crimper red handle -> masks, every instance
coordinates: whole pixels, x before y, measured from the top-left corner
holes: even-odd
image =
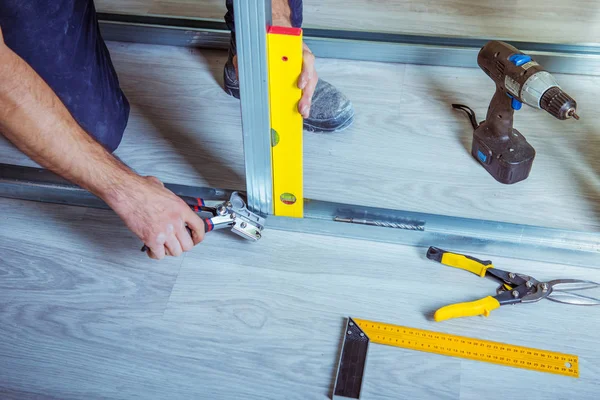
[[[197,213],[203,211],[208,208],[204,200],[200,198],[196,198],[187,196],[179,196],[185,202]],[[214,224],[211,219],[203,219],[205,226],[205,233],[211,232],[214,228]],[[190,235],[192,234],[190,229],[188,228]]]
[[[179,196],[182,200],[196,212],[202,211],[202,209],[206,207],[206,204],[204,200],[200,198],[198,198],[187,196]]]

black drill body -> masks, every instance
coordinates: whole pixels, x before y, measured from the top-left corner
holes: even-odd
[[[577,118],[575,101],[562,91],[552,76],[530,57],[522,53],[514,47],[500,41],[493,41],[483,47],[478,56],[478,63],[481,68],[496,84],[496,91],[489,106],[486,118],[474,131],[472,146],[472,156],[498,181],[507,185],[524,180],[529,176],[536,153],[534,149],[520,132],[513,128],[514,111],[521,108],[522,103],[545,110],[559,119]]]

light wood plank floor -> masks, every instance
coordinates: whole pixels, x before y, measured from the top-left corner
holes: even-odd
[[[597,232],[600,226],[600,160],[597,156],[600,149],[600,112],[595,106],[600,87],[600,77],[565,75],[557,77],[563,88],[574,96],[580,104],[582,121],[559,121],[546,114],[526,107],[515,115],[515,124],[539,152],[531,175],[527,181],[511,186],[497,184],[470,156],[471,128],[465,116],[451,109],[450,103],[459,102],[471,105],[483,119],[494,88],[491,81],[481,70],[318,59],[319,75],[341,88],[354,102],[357,114],[355,125],[347,131],[331,135],[305,133],[305,195],[309,198],[465,217]],[[132,113],[124,141],[116,154],[142,174],[153,174],[167,182],[244,189],[244,173],[239,102],[225,94],[220,86],[225,53],[139,44],[110,43],[110,49],[124,89],[132,103]],[[30,160],[1,140],[0,162],[33,165]]]
[[[568,2],[557,0],[526,0],[506,1],[484,0],[429,0],[425,1],[403,0],[304,0],[305,26],[335,29],[377,31],[412,34],[470,37],[557,43],[598,43],[600,35],[600,3],[593,0],[576,0]],[[99,11],[122,12],[221,19],[225,13],[225,0],[95,0]]]
[[[596,399],[599,391],[600,353],[597,344],[600,308],[575,307],[545,301],[535,304],[500,308],[488,318],[463,319],[444,323],[431,322],[430,315],[436,308],[449,303],[474,299],[494,292],[494,282],[426,260],[425,249],[268,230],[260,243],[250,244],[223,232],[209,234],[205,242],[182,258],[155,262],[139,252],[139,243],[112,212],[0,199],[0,399],[325,399],[330,394],[345,317],[350,316],[576,354],[580,356],[581,378],[575,379],[372,345],[363,399],[506,399],[508,387],[527,388],[527,399]],[[495,257],[497,267],[531,274],[542,279],[569,277],[600,280],[600,269],[528,262]]]

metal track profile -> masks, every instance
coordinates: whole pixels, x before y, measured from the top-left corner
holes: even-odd
[[[316,57],[448,66],[461,67],[477,67],[476,60],[479,49],[489,40],[502,38],[474,38],[399,34],[393,33],[308,28],[304,28],[304,38]],[[102,13],[98,13],[100,25],[104,40],[170,45],[178,46],[227,49],[229,41],[229,31],[222,21],[205,19]],[[592,75],[600,75],[600,44],[557,44],[516,41],[504,39],[524,52],[533,56],[550,72]],[[246,6],[255,7],[255,2],[247,2]]]
[[[498,256],[510,256],[515,258],[600,268],[600,233],[568,231],[532,226],[411,212],[310,200],[305,201],[305,218],[299,219],[268,216],[265,226],[271,230],[280,230],[367,240],[420,247],[438,246],[452,249],[458,252],[467,252]],[[34,168],[0,164],[0,197],[108,209],[107,205],[88,192],[45,170]],[[214,200],[228,198],[233,191],[166,184],[168,188],[177,194]],[[354,219],[355,223],[340,222]]]
[[[29,167],[4,164],[0,164],[0,197],[35,201],[39,202],[105,209],[111,208],[99,198],[82,188],[75,185],[47,170]],[[221,200],[225,198],[230,198],[234,191],[212,188],[192,187],[175,184],[165,183],[166,187],[177,195],[202,198],[206,200]]]
[[[268,82],[267,47],[266,35],[268,27],[271,23],[271,1],[257,1],[235,0],[234,2],[241,106],[247,192],[249,209],[264,216],[273,214],[273,194],[271,148],[271,132]]]
[[[471,252],[493,256],[506,257],[600,268],[600,233],[572,231],[535,226],[422,213],[336,203],[323,201],[307,200],[305,204],[305,218],[300,220],[270,216],[267,224],[270,229],[290,231],[358,239],[420,247],[434,246],[447,247],[463,252]],[[349,220],[358,221],[355,223],[339,222]]]
[[[99,26],[104,40],[111,41],[153,44],[187,47],[227,49],[229,45],[230,34],[225,23],[221,21],[198,19],[151,16],[145,16],[129,14],[98,13]]]

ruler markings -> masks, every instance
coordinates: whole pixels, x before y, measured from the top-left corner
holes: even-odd
[[[414,350],[439,354],[498,364],[508,366],[574,377],[579,377],[578,357],[574,355],[501,343],[406,327],[358,319],[353,319],[373,343],[382,344]]]

